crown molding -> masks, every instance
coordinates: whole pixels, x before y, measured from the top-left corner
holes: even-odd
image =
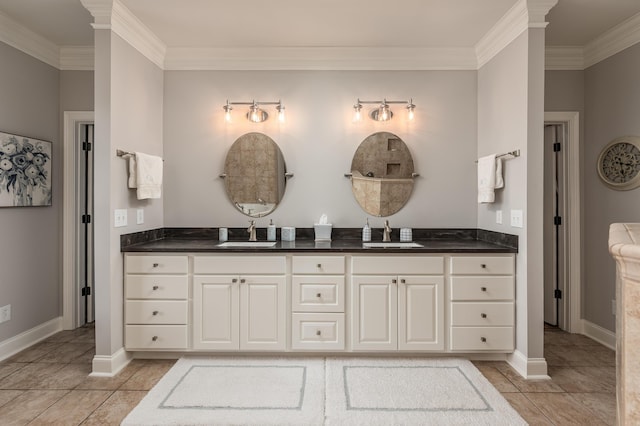
[[[94,46],[62,46],[60,49],[60,70],[94,70]]]
[[[59,68],[59,47],[55,44],[43,37],[15,21],[0,11],[0,41],[5,43],[37,59],[54,67]]]
[[[587,68],[619,52],[640,42],[640,13],[639,13],[608,30],[596,38],[585,45],[584,52],[584,67]]]
[[[362,47],[342,48],[316,47],[284,47],[282,48],[168,48],[164,64],[166,70],[476,70],[477,66],[474,48],[366,48]]]
[[[584,70],[584,48],[579,46],[549,46],[545,48],[545,70]]]

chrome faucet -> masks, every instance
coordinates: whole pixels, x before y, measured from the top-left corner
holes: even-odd
[[[256,234],[255,220],[251,220],[250,223],[249,228],[248,226],[247,231],[249,234],[249,241],[257,241]]]
[[[383,238],[383,242],[390,242],[391,240],[391,234],[392,230],[389,225],[389,221],[387,220],[385,220],[384,225]]]

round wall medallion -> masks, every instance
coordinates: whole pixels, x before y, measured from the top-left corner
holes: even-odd
[[[603,149],[598,158],[597,167],[598,173],[603,182],[612,189],[621,190],[629,190],[640,186],[640,137],[634,136],[623,136],[613,140]]]

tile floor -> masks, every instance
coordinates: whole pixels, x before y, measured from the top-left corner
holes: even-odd
[[[88,378],[94,352],[94,329],[90,326],[71,331],[63,331],[0,363],[0,422],[3,426],[14,425],[118,425],[173,364],[174,360],[134,360],[114,378]],[[545,331],[545,355],[549,365],[550,380],[524,380],[504,362],[475,362],[476,365],[530,425],[615,425],[615,353],[586,337],[548,328]]]

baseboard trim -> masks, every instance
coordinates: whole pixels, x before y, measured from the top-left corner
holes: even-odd
[[[602,327],[584,319],[582,319],[582,333],[588,337],[596,341],[613,350],[617,349],[616,348],[616,334]]]
[[[41,341],[62,330],[62,317],[58,317],[37,326],[18,335],[10,338],[4,341],[0,342],[0,362]]]
[[[89,376],[96,377],[113,377],[125,367],[133,358],[130,353],[121,348],[112,355],[111,356],[99,355],[95,355],[92,362],[92,371]]]
[[[547,373],[547,364],[545,358],[528,358],[519,351],[515,350],[512,354],[507,354],[507,361],[520,375],[526,379],[550,379]]]

